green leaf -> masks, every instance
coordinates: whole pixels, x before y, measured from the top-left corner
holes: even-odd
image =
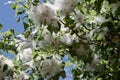
[[[0,30],[1,30],[3,26],[2,25],[1,23],[0,25]]]
[[[39,54],[34,54],[33,59],[35,59],[38,55]]]
[[[26,38],[30,35],[31,31],[26,31],[24,34],[25,39]]]
[[[16,21],[16,22],[20,22],[20,18],[19,17]]]
[[[11,6],[12,9],[15,10],[17,5],[16,3],[13,3]]]
[[[110,3],[108,4],[112,4],[117,3],[118,0],[106,0]]]
[[[3,49],[4,47],[4,43],[2,42],[0,42],[0,49]]]
[[[53,25],[49,24],[47,29],[52,33],[53,32],[57,33],[60,29],[60,28],[52,26]]]
[[[66,16],[64,19],[64,21],[68,24],[73,24],[74,22],[74,20],[69,17],[71,16]]]
[[[23,23],[25,31],[26,31],[29,26],[30,25],[24,22]]]
[[[61,73],[60,71],[60,75],[64,78],[66,77],[66,73],[67,72],[63,71]]]
[[[22,2],[24,0],[17,0],[18,2]]]
[[[23,14],[25,11],[26,10],[17,10],[16,12],[16,16]]]
[[[10,40],[11,36],[15,35],[10,31],[12,30],[8,30],[8,31],[2,33],[4,37],[5,36],[8,40],[9,38]]]
[[[96,0],[95,3],[95,7],[97,12],[99,13],[100,11],[104,0]]]
[[[72,71],[74,79],[75,80],[80,80],[80,78],[78,77],[76,77],[80,75],[80,71],[76,69],[73,69]]]
[[[14,29],[10,29],[11,34],[15,35],[13,34],[15,33]]]
[[[8,65],[6,63],[3,67],[3,72],[7,70],[8,69]]]
[[[15,51],[12,50],[8,50],[8,53],[13,54],[15,54]]]
[[[65,24],[67,27],[68,25],[70,29],[73,29],[75,26],[75,21],[74,20],[69,17],[71,16],[67,16],[64,18]]]

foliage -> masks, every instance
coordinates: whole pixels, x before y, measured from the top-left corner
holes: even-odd
[[[8,52],[9,53],[15,54],[15,58],[12,60],[10,60],[1,55],[0,56],[0,79],[8,78],[11,80],[42,80],[46,79],[51,80],[57,80],[61,77],[65,79],[68,75],[64,68],[71,66],[72,65],[76,66],[72,70],[72,75],[74,80],[118,80],[120,77],[120,39],[120,29],[119,31],[120,25],[120,0],[44,0],[44,2],[37,0],[16,0],[11,4],[11,8],[16,11],[16,16],[20,16],[18,17],[17,22],[23,21],[24,33],[18,35],[12,28],[8,31],[1,33],[0,40],[0,49]],[[68,57],[68,61],[66,60],[64,61],[66,55]],[[0,30],[2,29],[2,25],[0,23]],[[2,60],[6,58],[6,61]]]

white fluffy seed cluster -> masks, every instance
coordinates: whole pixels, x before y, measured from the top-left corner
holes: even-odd
[[[12,61],[6,58],[2,55],[0,55],[0,80],[4,79],[7,75],[9,70],[10,72],[14,67],[14,65]],[[4,69],[5,66],[9,66],[5,68],[5,72]]]
[[[33,68],[34,67],[33,62],[34,64],[32,56],[32,49],[36,48],[36,43],[32,38],[31,40],[32,37],[27,38],[29,39],[25,39],[23,35],[19,34],[21,35],[18,35],[16,39],[14,39],[14,40],[16,44],[17,50],[18,52],[16,56],[16,61],[22,61],[22,64],[24,68],[29,68],[27,67]],[[18,39],[17,40],[17,38],[18,38]]]
[[[21,38],[25,40],[25,43],[24,41],[19,43],[17,46],[18,46],[18,50],[17,48],[18,52],[17,57],[16,56],[17,61],[21,60],[22,62],[23,69],[29,69],[37,67],[41,67],[40,71],[42,72],[40,73],[43,78],[47,78],[48,79],[52,77],[61,70],[61,66],[62,62],[61,57],[58,55],[53,55],[51,58],[47,59],[44,55],[44,60],[41,60],[41,56],[43,55],[39,55],[35,60],[33,60],[32,53],[32,49],[36,48],[37,47],[32,47],[32,45],[30,46],[28,45],[32,42],[29,41],[29,44],[26,40],[26,39],[23,38],[23,35]],[[42,34],[44,37],[43,39],[39,41],[37,45],[41,48],[45,48],[46,45],[52,42],[53,42],[54,39],[56,35],[54,34],[50,34],[48,30],[45,28],[44,29],[42,33]],[[23,76],[24,75],[19,76],[17,75],[19,74],[14,74],[14,78],[20,79],[21,77],[22,76],[23,79],[25,79],[29,77],[28,75]],[[22,47],[25,45],[27,47]],[[42,43],[43,41],[44,43],[44,44]],[[18,40],[17,42],[19,42]],[[25,75],[25,72],[24,73]]]
[[[35,6],[31,5],[30,9],[27,13],[32,20],[33,18],[33,20],[36,25],[40,25],[41,22],[46,22],[50,24],[53,19],[54,21],[54,16],[55,14],[54,9],[52,4],[48,3],[44,3],[42,4],[38,4]]]
[[[103,65],[98,63],[100,63],[100,57],[96,54],[93,55],[93,59],[91,63],[92,64],[87,64],[86,67],[87,71],[94,72],[92,71],[101,72],[103,69]]]
[[[18,61],[21,60],[24,68],[25,66],[27,69],[28,66],[33,68],[34,67],[33,64],[32,53],[32,49],[30,48],[25,48],[27,49],[20,50],[17,55],[17,59]]]
[[[62,63],[62,60],[61,62],[60,56],[56,55],[53,55],[52,58],[43,60],[41,63],[41,76],[44,78],[50,79],[52,77],[59,72],[60,72],[62,65],[61,67]]]
[[[29,79],[29,75],[24,71],[19,71],[19,74],[14,73],[13,77],[14,78],[10,80],[28,80]]]
[[[30,19],[31,18],[32,19],[34,23],[38,26],[42,23],[40,22],[47,22],[49,24],[56,24],[57,18],[56,18],[58,11],[61,15],[65,15],[71,12],[72,12],[76,5],[78,1],[76,0],[55,0],[54,4],[52,4],[49,2],[48,2],[41,4],[37,4],[36,6],[32,5],[31,6],[29,11],[27,11],[27,13]]]
[[[56,10],[63,14],[67,14],[71,12],[72,12],[76,5],[78,1],[76,0],[55,0],[55,4],[54,5]]]

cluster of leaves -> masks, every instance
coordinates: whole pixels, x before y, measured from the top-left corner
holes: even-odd
[[[76,68],[72,70],[72,73],[74,80],[86,79],[99,80],[105,79],[106,80],[117,80],[119,79],[120,71],[119,66],[120,68],[120,29],[119,31],[120,25],[120,4],[119,0],[84,0],[83,2],[79,2],[76,6],[75,9],[83,14],[87,17],[82,24],[79,25],[79,28],[76,28],[76,24],[79,22],[77,22],[69,16],[71,15],[66,15],[60,22],[70,29],[71,33],[70,32],[71,35],[76,34],[79,38],[79,43],[73,42],[73,44],[72,45],[68,45],[61,43],[57,52],[58,53],[62,56],[69,55],[70,62],[65,62],[65,64],[63,64],[63,70],[64,68],[65,66],[69,66],[70,64],[74,64]],[[17,22],[21,21],[23,22],[24,30],[24,37],[27,38],[29,37],[36,26],[34,24],[31,19],[30,20],[26,14],[25,16],[25,10],[26,12],[29,8],[29,3],[27,4],[23,4],[25,3],[21,0],[17,0],[11,5],[12,9],[16,11],[16,16],[20,16],[17,21]],[[0,49],[5,50],[9,52],[12,51],[15,53],[17,53],[15,44],[11,44],[11,39],[12,41],[15,37],[16,33],[11,29],[10,31],[4,32],[2,37],[3,37],[0,41]],[[47,45],[47,49],[33,50],[33,59],[34,59],[41,54],[47,54],[56,52],[55,46],[55,42],[54,42],[48,46]],[[93,57],[96,53],[99,57],[99,62],[95,65],[102,65],[102,67],[97,67],[98,71],[97,70],[91,71],[93,70],[87,70],[86,65],[88,64],[92,64]],[[37,69],[37,67],[35,71],[33,68],[32,73],[30,79],[36,79],[36,76],[42,76],[38,73],[41,73]],[[58,33],[60,29],[52,27],[51,28],[52,25],[46,23],[43,24],[48,25],[48,29],[51,33],[54,32]],[[101,15],[107,20],[105,21],[99,21],[93,22],[95,16],[99,16],[97,15]],[[59,76],[61,76],[65,78],[65,74],[64,70],[59,73],[52,78],[54,80],[58,80]],[[78,55],[76,51],[75,50],[81,45],[82,45],[86,52],[82,51],[81,50],[80,54],[83,53],[83,55]],[[39,41],[44,38],[39,34],[35,34],[34,39],[37,41]],[[117,9],[113,10],[111,6],[113,4],[118,5]],[[18,65],[15,70],[18,71],[17,69],[23,69]],[[34,4],[38,3],[39,2],[38,0],[34,0]],[[61,28],[61,24],[59,24],[59,28]],[[3,25],[0,25],[0,30],[2,26]],[[107,30],[103,29],[107,28]],[[41,79],[41,77],[37,78]],[[88,35],[88,37],[85,36]],[[76,15],[75,11],[74,12]],[[93,34],[91,35],[88,34]]]
[[[79,68],[75,70],[73,70],[74,76],[75,76],[75,80],[77,80],[76,77],[76,75],[81,76],[79,75],[83,75],[83,78],[81,79],[95,79],[100,80],[104,79],[109,80],[116,80],[120,78],[118,75],[120,74],[120,68],[119,70],[120,64],[119,66],[120,60],[119,62],[120,56],[120,50],[119,46],[120,38],[120,34],[119,28],[120,28],[119,24],[120,14],[117,14],[120,12],[119,10],[120,6],[117,7],[115,11],[116,12],[112,11],[112,7],[109,5],[114,4],[116,5],[119,1],[120,0],[85,0],[85,3],[87,4],[79,4],[77,7],[85,13],[83,14],[86,14],[92,16],[101,15],[105,17],[107,19],[111,19],[107,21],[106,21],[101,24],[90,24],[89,19],[88,21],[86,20],[85,24],[88,26],[85,26],[90,28],[88,30],[90,31],[95,29],[96,30],[93,34],[94,39],[89,41],[91,42],[93,41],[96,46],[95,45],[95,50],[91,51],[92,50],[89,50],[87,56],[84,57],[88,59],[84,59],[85,61],[83,62],[87,62],[91,61],[91,57],[90,59],[91,54],[98,54],[100,57],[100,65],[101,63],[104,67],[102,71],[100,72],[93,72],[93,75],[92,75],[85,70],[86,71],[79,69],[81,65],[80,63]],[[105,40],[102,40],[100,37],[100,33],[104,33],[103,28],[106,27],[108,28],[107,34],[105,36]],[[102,9],[106,4],[107,6],[103,9],[107,10],[105,12],[103,11],[102,13]],[[82,68],[84,69],[83,65]],[[85,31],[84,29],[83,31]],[[116,36],[116,40],[115,38]],[[89,42],[88,40],[87,42]],[[91,45],[90,43],[89,45]],[[79,80],[79,78],[77,79]],[[90,20],[90,17],[89,18]],[[90,25],[87,25],[88,24]],[[92,30],[89,30],[90,29]],[[87,44],[88,46],[88,43]],[[98,44],[95,44],[96,43]],[[88,56],[90,57],[87,57]]]

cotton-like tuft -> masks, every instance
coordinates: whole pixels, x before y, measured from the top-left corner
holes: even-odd
[[[72,12],[75,7],[78,1],[76,0],[55,0],[55,4],[54,5],[57,11],[63,14],[67,14],[71,12],[71,10]]]
[[[38,27],[41,23],[42,22],[48,22],[46,23],[50,24],[53,22],[51,21],[55,19],[55,10],[53,5],[48,2],[47,3],[39,4],[35,6],[31,5],[29,12],[28,10],[27,13],[30,19],[32,19],[35,25],[36,24]]]

